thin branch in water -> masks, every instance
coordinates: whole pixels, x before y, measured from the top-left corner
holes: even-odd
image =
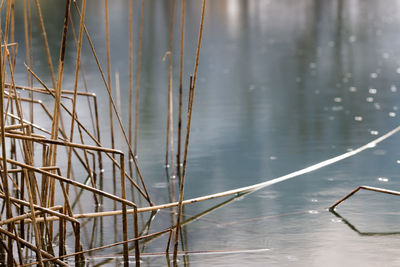
[[[357,192],[362,189],[363,190],[372,191],[381,193],[394,195],[399,196],[400,196],[400,192],[398,191],[390,190],[379,188],[368,186],[359,186],[344,197],[328,208],[331,210],[333,210],[341,203],[352,196]]]

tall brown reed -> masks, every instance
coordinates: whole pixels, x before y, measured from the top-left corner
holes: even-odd
[[[189,101],[188,107],[187,122],[185,143],[183,165],[182,176],[180,184],[179,193],[179,199],[177,219],[177,226],[175,231],[174,248],[174,255],[173,259],[176,264],[177,261],[177,256],[179,236],[180,227],[182,212],[182,205],[184,194],[184,187],[186,175],[186,170],[188,150],[190,132],[191,124],[191,120],[193,107],[193,103],[195,92],[195,87],[197,78],[197,74],[199,61],[200,51],[202,39],[204,22],[205,12],[206,0],[203,0],[202,5],[200,27],[196,52],[195,64],[194,68],[193,75],[190,80],[190,84]]]
[[[139,109],[139,100],[140,94],[141,76],[142,58],[143,36],[144,12],[145,2],[146,1],[142,0],[141,0],[140,14],[139,35],[139,40],[137,56],[137,62],[136,83],[136,87],[135,108],[135,115],[134,136],[134,160],[137,156],[137,149],[138,131]]]
[[[181,146],[182,140],[181,142],[182,128],[182,115],[183,93],[183,79],[184,57],[184,41],[185,19],[185,0],[181,0],[181,23],[180,40],[180,44],[179,77],[179,94],[178,117],[178,126],[177,149],[177,169],[178,175],[180,175],[181,153]]]

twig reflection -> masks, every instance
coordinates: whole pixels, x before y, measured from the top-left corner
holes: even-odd
[[[400,233],[400,231],[388,232],[362,232],[351,223],[334,210],[330,208],[330,212],[336,216],[338,218],[352,230],[362,236],[382,236],[395,235],[399,235]]]

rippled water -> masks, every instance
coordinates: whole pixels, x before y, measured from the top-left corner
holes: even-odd
[[[208,1],[188,160],[188,168],[185,198],[201,196],[269,180],[338,155],[365,144],[399,125],[400,75],[400,6],[398,1],[348,0],[323,1],[301,0],[218,0]],[[400,227],[399,197],[370,192],[360,192],[338,207],[336,215],[326,209],[356,187],[366,185],[400,191],[400,135],[395,135],[375,147],[336,164],[264,189],[228,204],[184,227],[185,250],[193,253],[181,258],[180,266],[265,266],[399,266]],[[145,6],[143,66],[140,109],[138,160],[154,201],[161,204],[168,201],[167,181],[165,177],[164,162],[168,77],[168,64],[161,60],[168,49],[169,1],[148,1]],[[128,14],[126,1],[110,1],[112,71],[120,70],[123,118],[127,122],[128,66]],[[187,77],[193,67],[201,1],[193,0],[188,2],[185,53],[185,72]],[[95,0],[88,2],[87,26],[101,59],[105,64],[105,46],[103,6]],[[83,60],[90,89],[102,99],[101,116],[107,119],[106,94],[86,43]],[[62,24],[63,9],[55,9],[53,1],[42,1],[46,21]],[[191,217],[218,204],[224,200],[214,200],[185,207],[186,217]],[[65,88],[72,89],[74,50],[71,43],[65,78]],[[143,255],[143,266],[167,266],[165,255]],[[150,232],[159,230],[171,223],[169,214],[160,212],[152,224]],[[147,244],[144,253],[164,252],[167,236]],[[47,24],[53,54],[57,55],[60,31]],[[36,71],[50,83],[45,62],[37,62]],[[91,266],[108,259],[94,255],[88,258]],[[103,119],[102,138],[108,140],[108,121]],[[105,264],[118,266],[119,260],[110,256],[111,261]],[[105,231],[99,240],[107,241],[109,232]],[[139,5],[135,2],[135,16],[139,15]],[[176,66],[174,84],[177,85],[178,70]],[[26,77],[21,68],[20,79]],[[179,50],[176,40],[174,53]],[[105,219],[105,223],[112,223],[112,219]],[[34,42],[41,43],[38,35]],[[177,104],[177,89],[174,100]],[[173,62],[179,64],[177,56]]]

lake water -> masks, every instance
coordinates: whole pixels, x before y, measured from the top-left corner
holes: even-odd
[[[350,0],[321,1],[317,0],[214,0],[207,3],[189,150],[185,191],[185,199],[206,195],[261,182],[304,168],[361,146],[398,126],[400,114],[400,5],[398,1]],[[179,266],[363,266],[399,266],[398,250],[400,243],[400,197],[362,191],[338,207],[336,215],[327,208],[359,185],[365,185],[400,191],[400,135],[396,134],[373,148],[345,160],[302,176],[268,187],[218,208],[184,227],[184,250],[192,252],[180,259]],[[168,46],[171,1],[145,0],[142,78],[140,100],[138,144],[138,160],[151,197],[156,204],[169,202],[168,187],[164,166],[168,76],[168,62],[162,60]],[[127,1],[110,1],[111,56],[113,73],[118,70],[121,78],[122,120],[128,124],[128,14]],[[84,42],[83,61],[90,91],[95,92],[99,99],[103,144],[109,147],[108,109],[107,94],[88,46]],[[201,7],[201,0],[191,0],[187,2],[184,89],[188,88],[188,78],[193,69]],[[103,1],[88,0],[86,23],[105,71],[106,67]],[[41,1],[53,58],[58,59],[64,4],[48,1]],[[146,253],[164,252],[167,240],[167,234],[145,245],[142,266],[166,266],[168,262],[164,255]],[[44,55],[41,49],[40,29],[37,25],[32,29],[36,35],[33,41],[37,58],[34,69],[46,83],[51,84]],[[120,266],[121,257],[112,256],[119,250],[110,250],[87,257],[88,265]],[[75,49],[71,40],[68,44],[64,89],[73,90]],[[113,239],[113,218],[105,218],[94,241],[94,245],[107,244]],[[175,24],[174,51],[174,105],[178,103],[179,23]],[[185,206],[185,218],[190,218],[226,200],[222,199]],[[171,215],[160,211],[151,223],[150,232],[162,230],[171,223]],[[17,12],[16,41],[24,39],[22,13]],[[25,81],[23,45],[21,45],[17,79]],[[138,41],[138,22],[135,26],[135,66]],[[139,15],[139,1],[135,1],[134,9],[135,23]],[[88,220],[88,232],[92,231],[93,221]],[[79,25],[79,18],[74,11],[74,23]],[[180,11],[180,1],[177,1],[176,12]],[[50,99],[44,99],[45,104],[52,105]],[[84,210],[93,211],[89,204]],[[111,188],[111,182],[106,183],[106,188]]]

